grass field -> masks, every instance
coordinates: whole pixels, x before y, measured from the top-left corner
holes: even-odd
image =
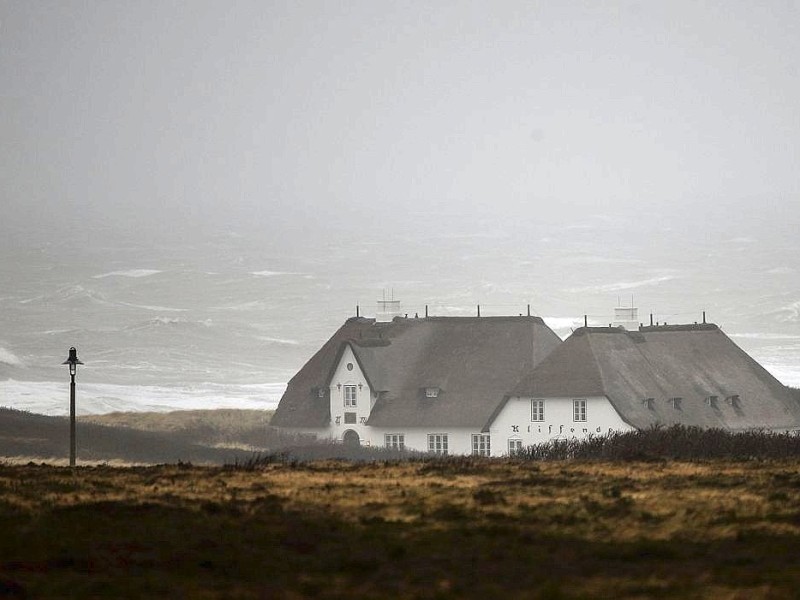
[[[456,459],[358,463],[342,462],[266,463],[254,468],[167,466],[127,468],[87,467],[72,470],[47,466],[0,466],[0,597],[259,598],[348,597],[463,598],[796,598],[800,585],[800,461],[596,462]]]

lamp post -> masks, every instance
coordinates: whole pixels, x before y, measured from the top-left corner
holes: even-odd
[[[77,358],[77,352],[75,347],[70,347],[68,359],[62,364],[69,365],[69,371],[71,379],[70,386],[70,467],[74,467],[76,462],[76,427],[75,382],[75,377],[78,364],[85,364]]]

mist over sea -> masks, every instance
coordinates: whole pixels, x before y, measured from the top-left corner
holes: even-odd
[[[95,231],[78,235],[41,238],[20,229],[2,241],[0,271],[0,405],[54,415],[68,412],[68,373],[61,364],[73,344],[86,365],[78,371],[78,413],[227,407],[274,408],[288,380],[357,307],[370,317],[383,290],[391,290],[411,319],[428,305],[430,315],[474,315],[480,303],[482,316],[524,314],[529,304],[563,339],[588,316],[591,325],[609,324],[616,303],[639,306],[641,321],[688,323],[701,320],[703,312],[785,384],[800,386],[800,288],[796,260],[800,249],[791,218],[721,212],[717,215],[690,215],[666,223],[653,214],[573,214],[540,220],[534,216],[399,215],[392,223],[350,226],[346,219],[307,227],[207,232],[202,235],[122,235]]]

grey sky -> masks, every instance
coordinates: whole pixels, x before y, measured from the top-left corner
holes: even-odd
[[[680,215],[689,206],[797,207],[800,196],[800,6],[797,1],[721,2],[263,2],[49,2],[0,0],[0,194],[4,224],[52,227],[72,215],[88,225],[153,229],[186,220],[191,228],[246,225],[270,229],[277,222],[323,221],[338,213],[385,221],[388,214],[518,212],[632,210]]]

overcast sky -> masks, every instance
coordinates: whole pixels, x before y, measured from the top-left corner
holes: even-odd
[[[3,227],[26,225],[50,230],[72,215],[89,227],[153,229],[177,221],[203,232],[210,227],[275,227],[276,222],[322,221],[340,213],[388,226],[387,214],[503,212],[512,215],[627,210],[676,215],[693,205],[791,208],[800,205],[800,4],[792,0],[695,2],[378,1],[350,2],[60,1],[0,0],[0,196]]]

